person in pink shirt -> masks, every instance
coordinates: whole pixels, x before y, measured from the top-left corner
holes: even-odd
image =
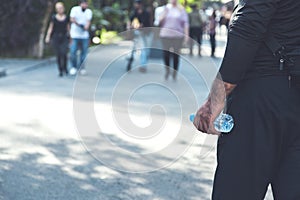
[[[179,55],[181,47],[183,42],[188,42],[189,28],[188,15],[183,7],[179,4],[177,0],[170,0],[168,4],[165,7],[159,18],[159,26],[161,27],[160,36],[162,42],[164,53],[163,57],[164,59],[164,63],[166,67],[166,71],[165,78],[167,80],[170,74],[170,62],[172,56],[173,58],[173,73],[172,75],[174,80],[176,80],[179,63]]]

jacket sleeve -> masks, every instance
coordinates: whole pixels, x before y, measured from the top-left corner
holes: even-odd
[[[277,8],[277,0],[241,0],[235,9],[233,14],[229,28],[227,45],[225,53],[220,69],[220,73],[222,77],[223,81],[230,83],[237,84],[241,80],[242,80],[247,70],[250,68],[257,51],[260,45],[263,41],[268,29],[269,24]]]

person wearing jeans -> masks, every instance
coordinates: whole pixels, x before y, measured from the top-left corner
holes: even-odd
[[[92,10],[88,9],[88,5],[87,0],[80,0],[79,2],[79,6],[76,6],[72,8],[70,14],[71,28],[70,32],[71,40],[70,52],[70,56],[72,67],[70,71],[70,75],[75,75],[79,69],[80,67],[80,72],[83,76],[86,72],[84,68],[84,61],[86,58],[88,52],[89,40],[89,33],[88,31],[91,24],[92,14]],[[80,50],[81,55],[80,56],[80,62],[78,65],[77,58],[77,50]]]
[[[72,66],[77,70],[80,66],[82,71],[83,69],[84,71],[84,61],[86,57],[88,52],[89,42],[89,38],[87,39],[83,39],[73,38],[72,41],[70,48],[70,57]],[[79,63],[81,64],[79,65],[78,66],[77,50],[79,49],[81,50]]]
[[[150,52],[150,47],[152,43],[153,37],[153,33],[149,31],[151,30],[146,29],[144,30],[139,30],[139,38],[140,36],[139,42],[140,40],[142,44],[141,44],[143,48],[141,49],[140,62],[142,68],[146,68],[147,65]]]
[[[136,36],[137,36],[141,46],[140,65],[141,65],[139,69],[140,72],[146,72],[147,70],[148,59],[150,51],[149,47],[151,46],[153,35],[149,27],[151,27],[150,14],[145,8],[144,10],[143,4],[141,0],[135,0],[134,5],[134,11],[130,17],[130,20],[128,26],[131,29],[137,29],[135,30]]]

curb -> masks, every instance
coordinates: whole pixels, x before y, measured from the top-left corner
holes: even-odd
[[[47,66],[56,62],[55,56],[50,58],[46,59],[34,64],[26,66],[15,68],[16,69],[10,68],[6,68],[0,69],[0,78],[3,78],[7,76],[15,75],[20,73],[32,71],[39,68],[39,67],[43,67]]]
[[[56,58],[55,57],[51,57],[51,58],[45,60],[39,63],[35,64],[31,66],[29,66],[23,69],[22,72],[25,72],[32,71],[39,67],[43,67],[47,66],[56,62]]]

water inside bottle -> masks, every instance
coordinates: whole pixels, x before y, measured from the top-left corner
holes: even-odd
[[[218,131],[224,133],[229,133],[232,129],[234,125],[234,121],[232,116],[228,114],[222,113],[216,118],[216,120],[214,122],[214,128]],[[189,116],[191,122],[193,122],[195,117],[195,114],[191,114],[190,117]]]
[[[227,133],[229,133],[232,129],[234,125],[233,117],[228,114],[221,113],[216,119],[214,122],[215,129],[220,132]]]

